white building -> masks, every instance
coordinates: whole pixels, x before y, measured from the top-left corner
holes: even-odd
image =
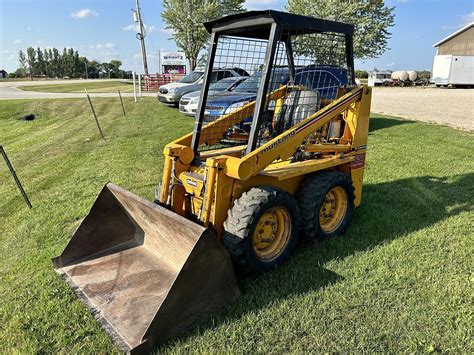
[[[474,22],[457,31],[435,44],[434,47],[437,48],[437,53],[434,58],[431,77],[431,81],[438,86],[474,86]]]
[[[185,75],[188,71],[188,67],[186,58],[183,52],[177,52],[159,51],[159,74]]]

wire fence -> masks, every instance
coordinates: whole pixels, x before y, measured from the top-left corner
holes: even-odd
[[[226,36],[219,36],[212,70],[231,67],[243,69],[251,75],[234,88],[232,92],[209,92],[205,104],[203,123],[209,125],[200,134],[198,151],[202,152],[211,149],[225,147],[253,145],[252,149],[262,145],[316,112],[337,98],[340,89],[348,86],[352,74],[348,68],[345,35],[330,32],[320,33],[311,33],[287,30],[281,32],[276,40],[276,44],[272,51],[271,39],[260,39]],[[326,127],[313,135],[314,142],[328,142],[342,131],[332,132]],[[268,86],[263,85],[268,76]]]

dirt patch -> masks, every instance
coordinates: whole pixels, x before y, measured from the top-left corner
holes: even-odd
[[[408,119],[441,124],[472,131],[474,128],[474,89],[449,89],[429,87],[427,88],[382,88],[376,87],[373,91],[372,104],[371,108],[372,112],[390,115]]]

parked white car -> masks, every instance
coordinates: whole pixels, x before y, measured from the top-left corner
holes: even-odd
[[[187,115],[194,116],[197,110],[202,90],[198,90],[187,94],[181,97],[179,104],[179,108],[180,112]],[[210,84],[208,95],[209,96],[215,95],[222,92],[227,92],[231,91],[239,84],[243,81],[249,77],[247,76],[241,76],[239,77],[233,77],[225,78],[211,85]]]
[[[188,93],[202,89],[203,82],[204,70],[200,69],[197,69],[192,72],[181,79],[179,81],[164,85],[160,87],[158,95],[158,100],[165,104],[174,106],[178,104],[181,97]],[[217,69],[212,72],[211,79],[211,84],[221,80],[225,78],[232,77],[248,76],[248,74],[245,70],[238,68],[225,68],[221,69]]]

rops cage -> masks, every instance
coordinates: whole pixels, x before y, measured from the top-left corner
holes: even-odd
[[[353,25],[268,10],[234,15],[205,24],[211,36],[203,88],[196,116],[195,126],[191,145],[197,156],[204,151],[219,148],[242,146],[242,154],[247,154],[319,110],[346,92],[347,87],[355,85],[352,47],[353,39]],[[229,67],[243,69],[251,75],[229,92],[219,92],[209,91],[212,73],[216,70]],[[341,136],[343,120],[324,126],[310,138],[314,143],[334,141]],[[233,126],[229,127],[229,121],[221,119],[232,113]],[[216,121],[208,130],[202,130],[203,125]]]

